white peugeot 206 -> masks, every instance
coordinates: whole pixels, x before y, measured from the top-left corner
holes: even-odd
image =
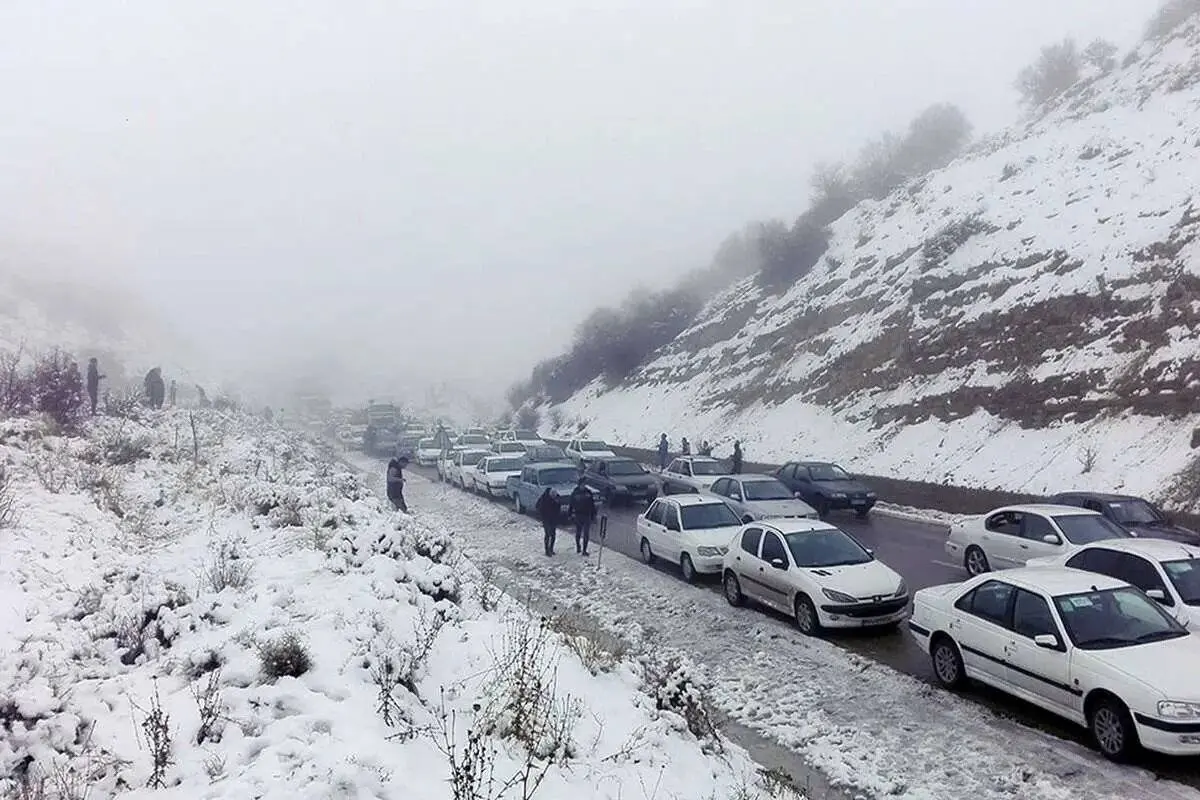
[[[1128,760],[1140,747],[1171,755],[1200,755],[1200,686],[1194,671],[1200,660],[1200,640],[1139,589],[1109,576],[1063,567],[1028,567],[977,576],[964,582],[924,588],[915,592],[909,631],[930,657],[936,678],[947,688],[957,688],[969,678],[1027,701],[1089,729],[1102,754],[1114,761]]]

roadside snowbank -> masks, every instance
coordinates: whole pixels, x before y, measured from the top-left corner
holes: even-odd
[[[742,750],[689,731],[687,674],[660,675],[657,684],[631,662],[599,654],[498,594],[458,552],[452,520],[431,515],[395,515],[327,450],[294,434],[250,418],[213,412],[167,411],[136,419],[98,419],[83,437],[64,438],[29,420],[0,421],[0,457],[17,503],[15,522],[0,533],[0,795],[45,798],[134,796],[299,798],[532,797],[577,798],[756,796],[768,789]]]

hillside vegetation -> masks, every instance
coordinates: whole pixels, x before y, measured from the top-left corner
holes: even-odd
[[[544,393],[539,408],[562,434],[581,429],[627,443],[651,443],[660,432],[724,442],[740,437],[752,458],[823,457],[844,460],[858,470],[915,479],[1038,492],[1083,485],[1148,493],[1182,506],[1195,506],[1193,439],[1200,388],[1196,325],[1200,311],[1200,268],[1196,267],[1200,173],[1200,35],[1195,2],[1175,2],[1156,20],[1144,43],[1122,59],[1102,42],[1079,51],[1070,41],[1054,45],[1017,82],[1031,113],[1019,126],[976,146],[949,165],[860,201],[822,230],[820,255],[783,281],[763,273],[737,281],[706,303],[680,332],[619,380],[600,376],[565,399]]]

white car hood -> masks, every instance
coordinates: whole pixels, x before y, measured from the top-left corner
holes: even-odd
[[[1193,634],[1175,639],[1136,646],[1106,650],[1084,651],[1098,663],[1119,671],[1163,694],[1166,699],[1196,702],[1200,702],[1200,687],[1195,678],[1195,665],[1200,662],[1200,637]]]
[[[686,531],[684,535],[685,540],[698,546],[711,547],[730,547],[732,540],[742,530],[740,525],[729,526],[707,529],[698,529]]]
[[[521,470],[516,470],[514,471],[494,471],[487,473],[489,483],[506,483],[509,477],[519,476],[521,474]]]
[[[864,600],[880,596],[890,597],[896,592],[902,577],[877,559],[864,564],[818,568],[801,568],[804,573],[824,588],[829,588]]]
[[[748,501],[744,504],[748,509],[770,516],[803,516],[816,514],[815,509],[800,499],[780,499],[782,500]]]

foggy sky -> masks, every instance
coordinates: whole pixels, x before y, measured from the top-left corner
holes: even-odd
[[[235,371],[272,359],[286,366],[343,357],[345,378],[373,392],[395,380],[457,378],[502,390],[541,358],[560,352],[583,315],[639,286],[658,287],[706,261],[723,236],[752,218],[795,217],[804,208],[810,167],[820,159],[850,157],[867,138],[903,126],[921,107],[943,100],[960,104],[979,130],[1001,127],[1016,116],[1015,74],[1044,44],[1071,34],[1082,43],[1101,35],[1128,47],[1158,3],[1154,0],[745,0],[737,2],[518,0],[167,2],[12,0],[0,5],[0,239],[71,251],[85,268],[120,278],[146,294],[189,337]]]

